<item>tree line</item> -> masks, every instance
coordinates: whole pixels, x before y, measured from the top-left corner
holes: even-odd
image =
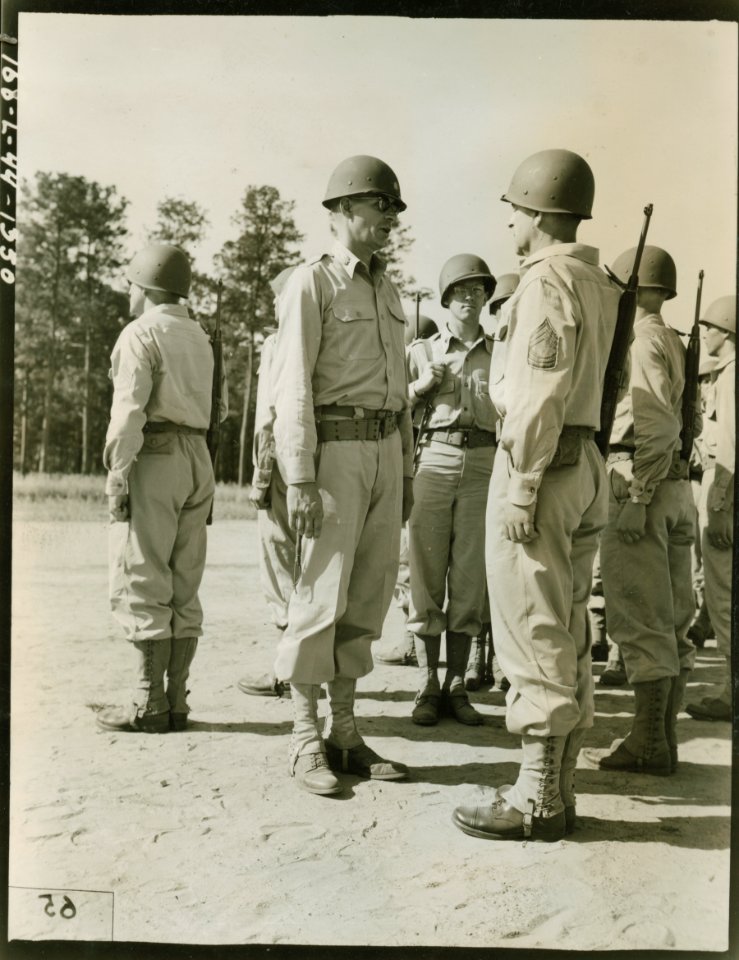
[[[33,181],[21,184],[15,326],[14,465],[20,472],[103,473],[102,454],[112,395],[109,373],[111,349],[129,317],[124,278],[128,232],[125,219],[129,201],[113,187],[68,174],[37,172]],[[236,236],[223,242],[208,274],[195,270],[188,304],[191,315],[212,333],[218,281],[223,283],[221,322],[229,385],[229,415],[223,425],[216,472],[218,480],[243,485],[250,481],[256,377],[262,340],[275,324],[271,281],[282,269],[300,262],[303,237],[294,221],[295,201],[283,199],[273,185],[249,185],[230,221]],[[209,228],[208,213],[197,202],[166,196],[158,204],[156,222],[147,230],[149,240],[178,244],[193,259]],[[386,251],[390,273],[405,297],[430,297],[429,289],[416,289],[414,279],[402,271],[402,259],[414,242],[407,227],[399,227]]]

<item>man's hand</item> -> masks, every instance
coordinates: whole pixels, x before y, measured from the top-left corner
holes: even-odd
[[[733,538],[732,515],[730,511],[722,510],[709,510],[708,515],[707,534],[709,542],[714,547],[721,550],[727,550],[731,548],[733,544]]]
[[[402,523],[406,523],[410,517],[414,501],[413,488],[413,478],[405,477],[403,479],[402,519]]]
[[[257,510],[264,509],[268,506],[269,492],[269,487],[260,487],[252,485],[248,497],[249,501],[254,505]]]
[[[515,543],[527,543],[537,539],[539,535],[535,527],[534,520],[536,508],[536,502],[526,507],[510,503],[506,503],[502,511],[502,520],[506,530],[506,538]]]
[[[127,522],[130,518],[130,514],[129,497],[127,493],[122,495],[108,496],[109,515],[112,522]]]
[[[617,520],[616,526],[617,532],[622,541],[627,544],[633,544],[637,542],[644,536],[646,519],[646,512],[647,508],[645,504],[628,501],[622,507]]]
[[[433,394],[443,379],[445,371],[445,364],[437,362],[431,362],[422,372],[417,380],[413,383],[413,389],[417,396],[424,396]]]
[[[317,539],[321,533],[323,517],[323,508],[322,501],[316,482],[311,482],[296,484],[290,484],[287,488],[287,501],[288,517],[291,528],[299,535],[309,538]]]

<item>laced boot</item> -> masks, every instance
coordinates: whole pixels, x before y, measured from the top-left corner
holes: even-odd
[[[165,733],[170,729],[169,705],[164,688],[164,675],[169,661],[172,641],[168,638],[164,640],[133,641],[132,645],[137,654],[137,678],[131,707],[127,708],[116,707],[102,711],[97,716],[97,723],[102,729],[123,732]]]
[[[333,770],[356,775],[367,778],[386,781],[402,780],[408,776],[408,769],[404,764],[383,759],[363,741],[357,730],[354,713],[354,705],[356,686],[356,679],[337,676],[328,683],[328,696],[330,707],[330,716],[327,724],[326,747],[328,762]]]
[[[665,734],[670,754],[670,765],[672,773],[676,772],[678,765],[678,746],[677,729],[678,715],[682,707],[690,671],[684,668],[678,675],[672,678],[665,717]]]
[[[576,828],[576,804],[575,783],[577,760],[585,735],[585,728],[576,728],[569,733],[565,740],[560,771],[560,793],[564,808],[566,833],[571,834]]]
[[[327,761],[324,743],[318,728],[318,704],[320,684],[299,684],[292,682],[291,687],[294,722],[289,751],[289,772],[306,791],[320,795],[330,795],[340,792],[341,785],[330,769]]]
[[[464,674],[469,657],[472,638],[465,634],[446,631],[447,670],[442,691],[442,702],[446,713],[454,717],[458,722],[468,725],[481,725],[484,721],[484,717],[476,711],[470,702],[465,689]]]
[[[441,640],[440,636],[422,635],[415,635],[415,648],[419,671],[419,691],[416,696],[411,718],[415,724],[432,726],[438,724],[441,697],[438,676]]]
[[[541,738],[524,735],[522,739],[523,757],[517,781],[513,786],[502,786],[496,792],[492,803],[476,806],[462,806],[455,809],[452,818],[455,825],[465,833],[479,838],[500,840],[513,839],[518,840],[529,839],[550,842],[562,839],[566,832],[566,821],[563,802],[560,793],[560,777],[562,757],[566,738],[561,736]]]
[[[464,678],[464,685],[466,690],[471,691],[475,691],[479,689],[485,678],[485,628],[483,627],[478,637],[472,638],[468,663]]]
[[[627,677],[623,657],[620,648],[614,643],[609,649],[609,656],[604,670],[599,679],[599,684],[607,686],[621,686],[627,684]]]
[[[186,687],[190,666],[195,655],[198,643],[198,638],[173,638],[171,642],[171,651],[167,669],[167,687],[166,692],[170,713],[169,717],[170,729],[174,731],[181,731],[186,728],[189,709],[187,702],[187,696],[189,692]]]
[[[586,756],[601,769],[655,774],[664,776],[672,773],[670,751],[665,733],[667,706],[672,684],[671,678],[666,678],[633,684],[635,699],[635,714],[631,730],[625,739],[616,741],[609,754],[599,757],[592,751],[586,751]]]
[[[495,683],[494,668],[494,647],[491,622],[483,623],[482,631],[486,641],[486,653],[484,678],[485,682],[492,685]]]

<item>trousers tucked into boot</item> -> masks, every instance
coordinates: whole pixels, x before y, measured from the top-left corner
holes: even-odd
[[[418,666],[418,679],[419,687],[412,713],[412,721],[421,725],[435,725],[438,721],[441,695],[438,676],[438,669],[440,656],[441,636],[423,635],[415,635],[415,649]]]
[[[566,832],[571,834],[576,826],[576,806],[575,775],[577,760],[585,735],[585,728],[580,727],[573,730],[566,737],[562,756],[560,772],[560,795],[564,805]]]
[[[616,743],[611,753],[597,761],[601,769],[651,773],[659,775],[669,775],[672,771],[670,752],[666,735],[666,720],[668,701],[672,687],[672,678],[667,677],[633,684],[635,699],[635,714],[631,730],[625,739]]]
[[[116,731],[161,733],[169,730],[170,724],[169,703],[165,694],[164,677],[171,654],[171,642],[169,638],[162,640],[133,641],[132,646],[136,655],[136,679],[130,708],[114,708],[100,712],[97,717],[97,724],[104,729]]]
[[[185,730],[189,709],[187,703],[187,692],[186,685],[191,664],[195,655],[198,643],[198,638],[171,638],[171,651],[167,668],[167,685],[166,694],[169,705],[170,715],[170,727],[174,730]]]
[[[318,725],[318,701],[320,693],[320,684],[300,684],[292,682],[291,688],[294,723],[289,749],[289,773],[298,780],[299,785],[309,792],[324,795],[334,794],[341,789],[339,782],[329,768],[324,744]]]
[[[677,719],[684,700],[690,670],[682,669],[678,676],[671,678],[671,685],[667,703],[665,718],[665,734],[670,755],[670,766],[673,773],[677,770],[678,761]]]
[[[465,688],[469,691],[477,691],[485,679],[485,658],[486,640],[485,625],[483,625],[480,634],[472,639],[470,653],[464,679]]]
[[[460,722],[469,725],[477,725],[482,724],[484,720],[483,716],[476,711],[469,701],[465,688],[464,675],[469,658],[472,641],[472,636],[446,630],[446,652],[447,668],[442,691],[442,699],[447,712]]]

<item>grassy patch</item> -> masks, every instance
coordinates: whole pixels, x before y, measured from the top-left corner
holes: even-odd
[[[68,521],[105,521],[107,517],[107,500],[104,493],[104,476],[63,475],[59,474],[28,474],[24,477],[17,472],[14,476],[13,518],[17,520]],[[255,519],[256,511],[248,499],[249,488],[231,484],[217,484],[215,497],[214,520]]]

